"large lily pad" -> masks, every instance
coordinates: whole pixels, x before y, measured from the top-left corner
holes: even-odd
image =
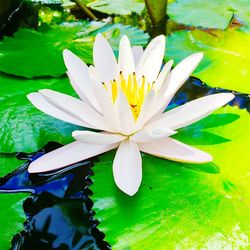
[[[212,0],[208,1],[192,0],[177,0],[170,4],[167,10],[169,15],[171,19],[179,23],[187,25],[196,26],[206,28],[217,28],[224,29],[228,26],[233,15],[233,13],[229,6],[228,2],[223,0],[222,1]]]
[[[208,1],[190,0],[176,0],[169,4],[167,11],[170,18],[176,22],[181,24],[204,28],[211,28],[226,29],[230,23],[234,16],[237,20],[244,25],[249,25],[250,9],[248,0],[219,0],[221,1],[213,0]]]
[[[204,52],[204,58],[202,62],[195,72],[194,75],[200,78],[211,86],[226,88],[245,93],[250,93],[250,85],[249,81],[250,69],[250,62],[249,58],[250,52],[249,48],[250,38],[250,34],[239,30],[229,29],[225,32],[217,30],[210,33],[198,30],[190,31],[181,31],[173,33],[169,38],[168,36],[166,51],[166,58],[173,58],[176,64],[186,56],[196,52]]]
[[[143,0],[121,0],[117,1],[109,0],[96,0],[92,1],[88,0],[81,0],[85,3],[87,3],[87,6],[91,8],[92,9],[105,13],[109,14],[113,14],[128,15],[132,13],[133,12],[137,13],[141,13],[145,5]]]
[[[95,216],[100,222],[99,229],[106,234],[106,239],[114,249],[201,249],[205,248],[214,249],[240,248],[245,249],[249,246],[249,225],[250,221],[249,204],[250,199],[249,192],[249,154],[245,147],[250,138],[250,134],[248,128],[250,124],[250,116],[246,111],[228,106],[201,121],[184,129],[177,135],[178,139],[191,144],[210,153],[214,156],[214,162],[210,164],[198,165],[177,163],[148,155],[143,155],[143,180],[139,191],[133,198],[124,194],[115,186],[112,173],[112,163],[115,152],[104,154],[94,168],[95,173],[92,186]],[[218,141],[217,136],[224,139]]]
[[[70,94],[74,93],[68,79],[50,79],[32,80],[18,79],[1,76],[0,79],[0,91],[1,95],[0,100],[0,137],[1,141],[0,146],[0,152],[15,152],[19,151],[30,152],[37,150],[51,140],[56,140],[59,142],[67,143],[73,140],[70,133],[77,127],[68,123],[60,121],[45,114],[36,109],[29,101],[26,97],[27,94],[34,91],[45,88],[53,89]]]
[[[118,44],[122,35],[125,34],[131,39],[131,43],[135,45],[146,45],[149,36],[142,31],[132,27],[119,24],[109,24],[102,22],[89,22],[68,23],[64,23],[60,25],[53,25],[49,27],[40,27],[38,31],[27,29],[21,29],[13,35],[15,37],[6,37],[0,44],[0,71],[7,73],[25,77],[44,76],[60,76],[66,72],[66,69],[63,62],[62,51],[67,48],[71,50],[81,57],[86,63],[92,63],[92,50],[94,39],[97,33],[102,33],[110,42],[115,49],[118,49]]]

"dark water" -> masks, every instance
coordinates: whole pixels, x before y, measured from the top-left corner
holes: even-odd
[[[49,142],[45,147],[37,152],[31,154],[19,153],[16,154],[17,158],[26,160],[28,161],[15,171],[0,179],[0,192],[29,192],[32,194],[23,202],[23,208],[27,219],[24,225],[24,230],[12,238],[12,249],[23,249],[27,250],[40,249],[56,249],[60,250],[73,249],[110,249],[109,245],[103,240],[104,236],[96,227],[99,223],[93,219],[92,202],[89,197],[91,193],[88,187],[92,184],[89,177],[93,174],[92,169],[94,159],[95,158],[72,165],[65,169],[48,174],[34,174],[30,175],[27,171],[28,164],[46,153],[51,151],[61,146],[60,144],[53,142]]]
[[[12,249],[37,250],[42,249],[46,250],[55,249],[60,250],[97,249],[110,249],[109,244],[104,241],[104,234],[97,229],[98,222],[93,218],[94,213],[91,209],[93,204],[90,197],[91,193],[89,187],[91,183],[92,168],[97,158],[94,158],[74,164],[62,170],[55,171],[48,174],[29,174],[27,171],[28,164],[44,154],[62,146],[55,142],[49,142],[45,147],[37,152],[29,154],[23,153],[17,153],[15,157],[27,161],[23,165],[13,172],[0,179],[0,193],[23,192],[29,192],[30,196],[23,202],[23,207],[26,217],[23,231],[13,237],[12,242]],[[211,88],[196,78],[191,77],[188,81],[178,92],[171,103],[171,106],[179,105],[202,96],[223,92],[229,92],[231,91],[218,88]],[[250,111],[250,100],[249,95],[234,92],[236,97],[228,104],[236,105],[240,108],[244,108]]]

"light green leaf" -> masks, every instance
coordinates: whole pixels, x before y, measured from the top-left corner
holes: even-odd
[[[141,13],[144,7],[144,1],[142,0],[119,0],[115,1],[111,0],[96,0],[92,1],[86,0],[82,0],[85,4],[92,9],[97,10],[97,11],[109,14],[128,15],[129,15],[133,12],[137,13]]]
[[[168,6],[167,12],[170,18],[176,22],[181,24],[188,25],[205,28],[214,28],[225,29],[228,25],[233,15],[233,13],[228,4],[227,1],[223,0],[218,1],[218,0],[203,1],[197,0],[177,0]]]
[[[86,63],[92,63],[92,50],[94,39],[97,33],[102,33],[110,42],[115,50],[117,50],[120,38],[125,34],[130,38],[133,45],[146,45],[149,36],[142,31],[132,27],[119,24],[109,24],[102,22],[78,22],[76,23],[64,23],[60,25],[54,25],[50,27],[40,27],[38,31],[26,29],[21,29],[14,34],[14,37],[6,37],[0,44],[0,71],[20,76],[28,77],[41,76],[60,76],[66,72],[66,69],[63,62],[62,51],[67,48],[71,50],[81,57]]]
[[[241,22],[243,24],[249,26],[250,24],[250,8],[249,1],[247,0],[228,0],[229,3],[234,12],[235,18]]]
[[[248,0],[212,0],[208,1],[192,0],[177,0],[169,3],[169,6],[167,12],[171,19],[176,22],[181,24],[204,28],[211,28],[226,29],[230,23],[233,18],[235,18],[244,25],[250,25],[250,6]]]
[[[138,193],[134,196],[130,197],[119,191],[113,180],[112,167],[114,152],[104,154],[95,165],[92,186],[95,216],[100,222],[99,227],[106,235],[106,239],[111,245],[113,249],[169,249],[245,249],[249,248],[249,229],[250,217],[249,204],[250,200],[249,189],[249,153],[245,145],[250,139],[250,133],[248,128],[250,124],[250,116],[246,111],[228,106],[217,111],[215,115],[210,116],[195,124],[183,129],[181,133],[177,134],[179,140],[187,143],[191,141],[198,143],[196,147],[212,154],[214,158],[214,162],[210,164],[198,165],[179,163],[162,159],[148,155],[143,155],[143,180]],[[204,137],[202,144],[203,131],[228,139],[224,142],[207,142],[208,137]],[[189,137],[180,134],[189,132]]]
[[[0,79],[0,128],[1,126],[0,135],[0,152],[16,152],[20,151],[25,152],[30,152],[35,151],[45,145],[49,141],[55,140],[59,142],[66,143],[73,141],[71,134],[77,127],[68,123],[60,121],[45,114],[36,109],[29,101],[26,96],[29,93],[42,89],[47,88],[70,94],[74,93],[68,79],[52,79],[30,80],[10,78],[1,76]]]
[[[250,33],[246,33],[240,30],[230,29],[224,32],[218,30],[210,33],[198,30],[190,31],[182,31],[176,32],[167,38],[166,55],[166,59],[174,59],[176,64],[187,56],[196,52],[204,52],[204,57],[200,65],[195,72],[194,75],[201,79],[211,86],[226,88],[245,93],[250,93],[250,83],[249,79],[250,71],[250,51],[249,47],[250,41]]]

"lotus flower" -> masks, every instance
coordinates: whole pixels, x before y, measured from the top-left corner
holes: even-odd
[[[70,81],[80,99],[75,98],[58,92],[46,89],[27,95],[29,99],[35,107],[49,115],[61,120],[84,127],[82,131],[74,131],[72,135],[76,141],[51,152],[39,158],[30,164],[29,173],[42,172],[58,169],[116,148],[118,148],[113,162],[113,172],[115,182],[119,189],[131,196],[138,191],[142,178],[142,159],[140,151],[170,160],[181,162],[196,163],[204,163],[212,161],[212,156],[200,150],[179,142],[171,137],[178,129],[191,124],[205,117],[234,98],[234,94],[228,93],[216,94],[200,98],[164,112],[176,92],[187,79],[202,59],[202,53],[196,53],[186,58],[171,71],[173,61],[169,61],[162,67],[165,48],[165,37],[161,35],[153,39],[144,51],[140,46],[131,47],[129,40],[126,36],[122,37],[120,42],[118,62],[109,44],[102,35],[98,34],[95,40],[93,51],[94,66],[88,66],[80,59],[70,51],[64,50],[63,54]],[[90,132],[86,128],[92,129]]]

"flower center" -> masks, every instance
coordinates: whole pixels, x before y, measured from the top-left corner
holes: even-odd
[[[117,95],[118,91],[121,90],[124,94],[126,97],[132,111],[135,120],[137,119],[140,113],[142,105],[143,105],[145,98],[145,97],[152,88],[152,84],[146,81],[145,77],[143,75],[141,78],[137,78],[135,71],[133,74],[129,74],[127,78],[128,79],[125,79],[122,73],[123,72],[120,72],[120,76],[118,80],[112,80],[111,83],[111,97],[114,104],[118,96]]]

